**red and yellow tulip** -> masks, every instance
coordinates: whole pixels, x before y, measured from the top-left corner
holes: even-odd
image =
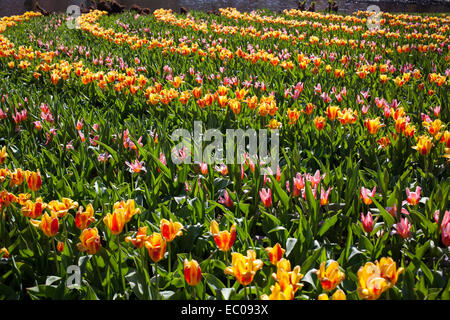
[[[96,254],[101,246],[101,239],[99,234],[98,233],[98,229],[94,227],[95,228],[91,228],[85,229],[83,230],[80,236],[80,240],[81,242],[77,244],[78,250],[81,252],[86,252],[86,253],[91,255]]]
[[[212,220],[210,224],[210,231],[212,234],[214,238],[216,244],[220,250],[226,252],[230,250],[234,243],[236,235],[236,226],[234,223],[231,228],[229,232],[227,231],[220,231],[219,228],[217,221],[213,220]]]
[[[256,253],[252,250],[247,250],[247,257],[239,253],[235,252],[232,253],[232,265],[227,267],[224,271],[225,275],[233,275],[238,282],[242,285],[247,286],[252,282],[255,275],[257,271],[263,267],[263,262],[256,258]]]
[[[188,261],[186,258],[184,261],[184,274],[186,282],[191,286],[195,286],[200,282],[201,278],[201,270],[200,266],[196,260],[194,260]]]
[[[160,228],[162,236],[164,237],[166,241],[170,242],[174,240],[177,236],[181,236],[182,234],[183,225],[181,223],[177,222],[173,222],[171,218],[170,221],[169,221],[165,219],[161,219],[160,224]]]

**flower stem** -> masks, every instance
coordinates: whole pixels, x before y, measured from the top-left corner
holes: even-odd
[[[155,275],[156,291],[156,300],[159,300],[159,291],[158,274],[158,266],[156,262],[155,265]]]
[[[121,248],[120,244],[119,235],[116,236],[117,247],[118,245],[119,257],[118,264],[119,274],[120,282],[122,287],[122,291],[124,294],[125,290],[125,285],[124,278],[122,274],[121,263]]]
[[[229,264],[227,252],[224,252],[226,264],[227,268]],[[230,280],[228,276],[227,277],[227,288],[230,288]]]
[[[57,272],[58,276],[60,273],[60,267],[58,261],[58,257],[56,251],[57,253],[56,246],[56,240],[53,236],[52,243],[54,256]]]
[[[172,243],[168,242],[167,243],[168,260],[168,272],[171,273],[171,255],[170,244]]]

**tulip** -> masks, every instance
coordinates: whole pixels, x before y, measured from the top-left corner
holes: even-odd
[[[314,119],[315,128],[316,126],[317,130],[321,131],[324,127],[326,123],[326,118],[322,116],[319,116]]]
[[[219,197],[218,202],[225,205],[226,207],[231,208],[233,207],[234,203],[229,194],[227,190],[224,190],[223,195],[223,197]]]
[[[389,284],[387,280],[381,276],[379,267],[371,262],[367,262],[364,266],[360,267],[357,274],[358,278],[358,289],[357,287],[358,294],[361,299],[374,300],[378,299],[383,292],[389,289]]]
[[[337,290],[336,290],[334,294],[332,296],[332,300],[346,300],[346,295],[343,290],[339,289]]]
[[[338,119],[343,125],[352,124],[356,122],[357,118],[357,113],[356,109],[355,111],[350,108],[346,108],[341,111],[338,111]]]
[[[410,232],[411,224],[408,220],[407,218],[401,218],[400,222],[394,225],[395,231],[395,233],[399,234],[404,240],[410,236]]]
[[[47,208],[51,210],[51,212],[55,212],[59,218],[63,217],[67,214],[70,209],[76,209],[78,206],[78,202],[74,202],[73,200],[66,198],[62,198],[62,202],[60,202],[56,200],[50,201],[47,206]]]
[[[158,233],[153,233],[153,234],[149,236],[145,242],[145,246],[152,261],[156,263],[163,259],[166,251],[167,242],[166,241],[162,235]]]
[[[410,205],[416,205],[419,203],[421,191],[421,187],[419,186],[417,186],[415,192],[410,192],[409,188],[406,188],[407,200]]]
[[[208,167],[207,163],[201,163],[200,165],[201,173],[204,175],[208,174]]]
[[[325,293],[323,293],[318,296],[318,300],[329,300],[329,298],[327,294]]]
[[[373,229],[373,220],[371,212],[369,211],[365,217],[361,211],[361,220],[363,227],[364,231],[368,233],[371,233]]]
[[[314,188],[320,184],[321,180],[325,178],[326,174],[325,172],[321,177],[320,173],[320,170],[316,170],[315,174],[312,177],[312,175],[308,173],[304,176],[306,176],[306,180],[310,182],[312,188]]]
[[[195,286],[200,282],[201,278],[201,270],[200,266],[196,260],[194,260],[188,261],[186,258],[184,261],[184,274],[186,282],[191,286]]]
[[[382,257],[379,263],[377,260],[376,264],[380,270],[380,276],[387,280],[388,282],[389,287],[392,288],[397,283],[398,277],[404,270],[402,267],[397,269],[396,264],[391,257]]]
[[[35,191],[39,190],[42,184],[41,176],[39,172],[39,171],[35,172],[31,172],[28,176],[27,179],[27,183],[29,188],[31,191]]]
[[[31,195],[27,193],[20,193],[17,198],[17,202],[22,206],[24,206],[26,202],[30,199]]]
[[[147,233],[147,226],[143,227],[140,227],[136,235],[136,238],[132,238],[129,236],[125,238],[126,243],[127,242],[131,242],[136,248],[140,249],[144,247],[146,242],[148,238]]]
[[[27,217],[34,219],[38,218],[40,216],[47,205],[44,203],[40,197],[36,199],[36,202],[30,201],[32,200],[27,200],[24,205],[21,209],[22,214]]]
[[[340,110],[341,109],[337,106],[328,106],[326,110],[326,114],[329,120],[333,121],[338,117],[338,113]]]
[[[284,250],[279,243],[276,243],[274,247],[269,247],[265,248],[265,251],[269,253],[269,257],[270,261],[273,265],[277,265],[277,264],[280,260],[285,252],[285,248]]]
[[[363,187],[361,187],[360,197],[366,205],[368,205],[372,204],[373,201],[372,200],[370,197],[374,197],[375,195],[376,189],[376,185],[372,190],[370,193],[370,189],[367,189]]]
[[[56,247],[58,252],[60,252],[60,253],[64,250],[65,244],[64,242],[58,241]]]
[[[7,168],[0,168],[0,183],[4,182],[9,175],[10,173],[9,174],[9,169]]]
[[[46,213],[42,216],[41,221],[31,219],[30,222],[31,222],[33,226],[40,228],[43,233],[49,237],[53,237],[58,233],[59,227],[59,222],[58,217],[55,212],[52,212],[50,216]]]
[[[450,246],[450,212],[448,209],[445,213],[441,223],[441,239],[443,244],[448,247]]]
[[[135,214],[140,214],[141,210],[138,208],[136,208],[134,199],[130,199],[126,201],[126,202],[122,200],[123,201],[117,202],[115,203],[113,208],[116,209],[123,208],[125,213],[125,223],[128,223]]]
[[[10,173],[10,186],[18,186],[22,184],[25,178],[25,172],[20,168],[18,168],[14,170],[16,171]]]
[[[256,253],[252,250],[247,250],[247,256],[243,256],[242,254],[235,252],[232,253],[232,265],[227,267],[223,272],[227,275],[233,275],[236,279],[241,285],[246,286],[252,282],[255,275],[257,271],[263,267],[263,262],[256,258]]]
[[[94,227],[95,228],[91,228],[85,229],[83,230],[80,236],[80,240],[81,242],[77,244],[78,250],[81,252],[85,252],[90,255],[96,254],[98,251],[101,245],[101,241],[100,237],[98,233],[98,229]]]
[[[286,287],[283,291],[279,284],[275,283],[276,284],[270,287],[271,291],[271,293],[269,296],[265,294],[261,296],[261,300],[293,300],[294,296],[294,292],[291,286]]]
[[[282,290],[285,290],[288,286],[292,287],[294,293],[303,286],[300,282],[304,275],[300,273],[301,267],[296,265],[292,271],[291,269],[291,265],[289,260],[282,258],[277,264],[277,273],[272,274],[272,278],[279,283]]]
[[[219,231],[219,227],[218,223],[214,220],[212,220],[210,224],[210,231],[212,234],[214,238],[216,244],[220,250],[226,252],[230,250],[234,243],[236,234],[236,226],[237,225],[233,224],[230,230],[230,232],[226,231]]]
[[[4,247],[0,249],[0,257],[3,258],[8,259],[9,257],[9,253],[7,249],[7,248]]]
[[[380,120],[378,116],[376,119],[366,119],[364,122],[364,126],[368,129],[370,134],[374,135],[377,134],[377,133],[379,129],[380,128],[384,126],[383,124],[380,124]]]
[[[121,233],[125,225],[126,213],[125,209],[121,208],[116,208],[113,213],[108,213],[103,219],[103,221],[113,235],[117,235]]]
[[[323,290],[328,291],[328,292],[334,290],[341,281],[345,278],[345,274],[341,271],[340,271],[338,262],[333,261],[325,268],[326,263],[324,262],[321,263],[320,268],[317,272],[318,278],[321,283]]]
[[[272,193],[270,188],[266,188],[268,189],[262,188],[259,192],[260,197],[266,209],[267,208],[272,206]]]
[[[88,228],[91,223],[95,222],[94,214],[94,210],[92,204],[88,204],[86,208],[86,211],[83,212],[83,208],[84,207],[80,206],[76,214],[75,219],[75,224],[78,229],[83,230],[87,228]]]
[[[0,151],[0,165],[2,165],[5,161],[8,156],[7,152],[6,151],[6,146],[3,146],[1,150]]]
[[[411,147],[416,150],[422,155],[426,155],[430,152],[433,145],[432,140],[431,138],[425,135],[424,135],[417,137],[417,143],[415,146]]]
[[[162,236],[164,237],[167,242],[172,242],[177,236],[181,236],[182,235],[182,231],[180,230],[184,227],[181,223],[177,222],[173,222],[171,218],[170,221],[169,221],[165,219],[161,219],[160,224],[160,228]]]
[[[326,192],[323,188],[322,186],[321,189],[320,203],[322,206],[327,205],[329,201],[328,199],[331,189],[331,187],[328,188]]]
[[[331,299],[334,300],[346,300],[346,296],[344,292],[340,289],[337,289],[333,295],[332,295]],[[330,300],[329,296],[325,293],[323,293],[318,296],[318,300]]]
[[[293,178],[293,186],[292,195],[295,197],[299,196],[300,192],[305,186],[305,181],[303,177],[300,173],[297,173],[296,177]]]
[[[132,163],[127,162],[129,161],[125,161],[125,164],[129,167],[129,171],[132,173],[140,173],[141,171],[146,172],[146,169],[144,165],[146,163],[143,161],[139,162],[136,158],[135,161]]]

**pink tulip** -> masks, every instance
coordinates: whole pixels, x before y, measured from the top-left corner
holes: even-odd
[[[326,192],[323,188],[322,186],[321,188],[321,192],[320,203],[322,206],[328,204],[329,200],[328,199],[331,189],[331,187],[330,186]]]
[[[320,170],[317,170],[313,176],[307,173],[306,176],[306,180],[310,182],[313,188],[317,186],[320,182],[326,175],[326,173],[324,173],[321,177],[320,172]]]
[[[410,192],[409,188],[406,188],[407,200],[410,205],[416,205],[419,203],[421,191],[421,187],[419,186],[418,185],[415,192]]]
[[[368,205],[372,204],[372,199],[369,197],[374,197],[375,195],[376,189],[376,185],[371,192],[370,189],[366,189],[365,187],[361,187],[360,197],[366,205]]]
[[[271,207],[272,205],[272,193],[270,188],[266,188],[268,189],[262,188],[259,192],[259,193],[261,200],[266,208]]]
[[[200,163],[200,169],[202,174],[204,175],[208,174],[208,167],[207,163]]]
[[[298,197],[300,195],[300,191],[304,188],[305,184],[305,182],[303,176],[299,173],[297,173],[296,177],[293,178],[293,187],[292,194],[294,197]]]
[[[408,220],[407,218],[401,218],[400,222],[394,225],[395,231],[395,233],[399,234],[404,240],[410,236],[410,232],[411,224]]]
[[[230,196],[229,195],[227,190],[224,190],[223,195],[223,197],[219,197],[218,202],[225,205],[226,207],[231,208],[233,207],[234,203]]]
[[[369,210],[366,216],[361,212],[361,220],[363,227],[364,231],[368,233],[372,232],[373,228],[373,219],[372,215],[370,211]]]

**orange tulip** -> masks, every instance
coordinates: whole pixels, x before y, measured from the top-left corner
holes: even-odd
[[[128,242],[132,242],[132,243],[135,247],[139,249],[144,247],[145,245],[145,240],[146,242],[148,238],[147,233],[147,226],[143,227],[140,227],[136,235],[136,238],[131,238],[130,236],[126,237],[125,241]]]
[[[184,274],[186,282],[191,286],[195,286],[200,282],[201,278],[201,269],[197,261],[195,260],[188,261],[186,258],[184,261]]]
[[[55,212],[52,212],[50,217],[47,212],[42,216],[41,221],[31,219],[30,221],[33,225],[34,226],[40,228],[43,232],[43,233],[49,237],[53,237],[58,233],[59,227],[59,222],[58,217]]]
[[[379,128],[383,127],[385,125],[381,124],[380,125],[380,120],[378,116],[377,118],[373,119],[366,119],[364,122],[365,127],[368,129],[370,134],[374,135],[378,132]]]
[[[78,250],[81,252],[86,252],[86,253],[91,255],[96,254],[101,246],[101,240],[96,227],[92,228],[84,229],[81,234],[80,237],[81,242],[77,244]]]
[[[417,142],[416,146],[411,147],[416,150],[422,155],[426,155],[430,152],[433,145],[432,140],[431,138],[425,135],[424,135],[417,137]]]
[[[29,188],[31,191],[35,191],[39,190],[42,184],[42,180],[39,171],[35,172],[31,172],[28,176],[27,179],[27,183]]]
[[[159,233],[154,233],[150,236],[149,236],[145,242],[145,246],[147,249],[148,253],[150,257],[155,263],[163,259],[164,255],[166,251],[167,242],[166,241]]]
[[[322,116],[319,116],[314,119],[314,123],[318,131],[322,130],[324,127],[326,122],[326,118]]]
[[[341,111],[338,111],[338,118],[342,125],[352,124],[355,123],[357,119],[357,111],[353,111],[351,108],[345,108]]]
[[[170,242],[174,240],[177,236],[181,236],[182,235],[182,231],[180,230],[184,227],[183,226],[182,224],[178,222],[173,222],[170,218],[170,221],[166,220],[167,219],[162,219],[160,222],[160,228],[162,236],[164,237],[166,241]]]
[[[6,146],[4,146],[0,151],[0,165],[3,164],[8,156],[8,155],[6,151]]]
[[[265,248],[265,251],[269,253],[269,258],[271,262],[273,265],[277,265],[278,261],[280,261],[280,260],[285,252],[285,248],[284,250],[279,243],[276,243],[274,247],[269,247]]]
[[[212,234],[214,238],[216,244],[220,250],[225,252],[230,250],[234,243],[236,234],[236,226],[237,225],[233,224],[230,230],[230,232],[226,231],[219,231],[219,227],[218,223],[214,220],[212,220],[210,226],[210,231]]]
[[[140,214],[141,210],[140,209],[135,207],[135,203],[134,199],[130,199],[125,202],[125,201],[116,202],[114,205],[114,210],[121,208],[124,209],[125,217],[125,223],[128,223],[135,214]]]
[[[341,109],[337,106],[328,106],[326,110],[326,114],[328,118],[328,119],[332,121],[336,119],[340,110]]]
[[[64,250],[65,244],[64,242],[58,241],[56,247],[58,252],[60,252],[60,253]]]
[[[24,205],[21,209],[22,214],[27,217],[34,219],[38,218],[42,213],[45,208],[46,208],[47,204],[43,203],[42,198],[40,198],[40,197],[36,199],[36,202],[30,201],[32,200],[27,200]]]
[[[7,249],[7,248],[4,247],[0,249],[0,257],[3,258],[8,259],[9,257],[9,253]]]
[[[114,210],[113,214],[109,213],[103,218],[103,221],[110,230],[113,235],[117,235],[121,233],[123,229],[126,222],[125,220],[126,218],[126,213],[125,209],[121,208],[118,208]]]
[[[74,209],[78,208],[78,202],[76,202],[70,199],[66,198],[62,198],[62,202],[60,202],[56,200],[50,201],[47,206],[47,208],[51,210],[51,212],[52,212],[56,213],[59,218],[63,217],[67,214],[70,209]]]
[[[76,214],[75,219],[75,224],[78,229],[83,230],[87,228],[88,228],[91,223],[95,222],[94,214],[94,210],[92,204],[88,204],[86,208],[86,211],[83,212],[83,208],[84,207],[80,206]]]
[[[22,184],[25,178],[25,172],[20,168],[18,168],[14,170],[16,171],[11,172],[10,175],[10,186],[18,186]]]

